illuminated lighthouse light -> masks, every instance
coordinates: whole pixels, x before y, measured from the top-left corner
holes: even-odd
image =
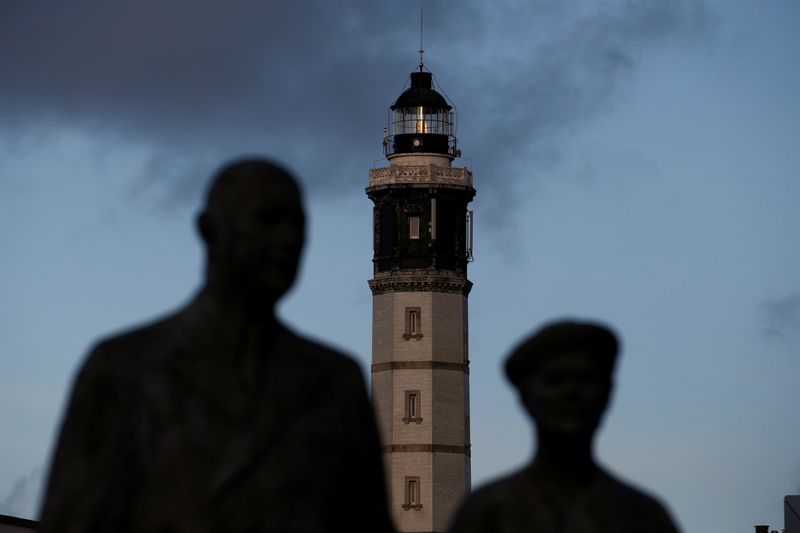
[[[428,123],[425,119],[424,111],[422,106],[419,105],[416,117],[416,124],[415,133],[428,133],[429,128],[428,127]]]

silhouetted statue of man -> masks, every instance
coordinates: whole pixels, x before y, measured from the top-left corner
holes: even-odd
[[[77,378],[53,459],[42,516],[42,532],[111,533],[300,532],[354,531],[372,533],[391,531],[377,433],[360,369],[350,358],[293,334],[274,317],[275,304],[295,280],[304,237],[304,216],[298,184],[286,171],[267,161],[256,159],[235,162],[222,169],[214,179],[197,226],[207,249],[206,282],[193,301],[173,315],[142,328],[100,342],[91,353]]]
[[[533,462],[521,471],[488,485],[468,497],[453,522],[450,533],[673,533],[677,531],[666,511],[659,502],[615,478],[596,464],[592,452],[593,437],[608,404],[612,386],[612,373],[619,345],[614,334],[603,326],[588,323],[558,322],[544,327],[519,345],[505,363],[507,376],[518,390],[522,403],[535,421],[537,449]]]

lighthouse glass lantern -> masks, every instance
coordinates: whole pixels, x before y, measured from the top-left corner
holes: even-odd
[[[455,130],[455,116],[452,109],[443,96],[432,88],[432,73],[420,71],[410,74],[411,86],[401,94],[390,108],[391,135],[386,139],[385,148],[387,156],[406,153],[435,153],[457,157]]]

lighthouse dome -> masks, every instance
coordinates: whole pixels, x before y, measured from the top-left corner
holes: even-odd
[[[444,97],[432,88],[432,73],[428,72],[414,72],[410,74],[411,82],[411,86],[401,94],[391,108],[393,110],[400,108],[405,108],[423,106],[423,107],[443,109],[448,111],[453,108],[446,101]]]

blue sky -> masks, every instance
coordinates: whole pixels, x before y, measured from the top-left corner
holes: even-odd
[[[756,522],[782,526],[782,495],[800,492],[800,427],[795,420],[800,370],[800,252],[795,235],[800,227],[800,36],[796,30],[800,8],[795,2],[605,2],[540,0],[536,2],[424,2],[426,63],[458,110],[461,165],[472,168],[477,186],[475,260],[471,265],[470,327],[473,484],[477,486],[527,462],[533,450],[532,431],[499,369],[513,343],[547,320],[568,315],[612,323],[624,340],[615,395],[598,442],[598,456],[610,469],[663,497],[685,531],[748,531]],[[0,8],[0,233],[0,513],[35,517],[38,486],[72,377],[89,347],[98,338],[164,314],[188,299],[200,284],[203,255],[192,225],[207,178],[225,160],[247,152],[274,156],[296,171],[304,185],[311,225],[300,281],[280,308],[291,326],[353,354],[368,370],[370,340],[371,204],[364,194],[369,167],[383,165],[380,142],[388,111],[418,59],[418,7],[353,1],[334,6],[306,1],[271,7],[262,2],[143,2],[115,8],[86,1],[34,3],[12,0]]]

